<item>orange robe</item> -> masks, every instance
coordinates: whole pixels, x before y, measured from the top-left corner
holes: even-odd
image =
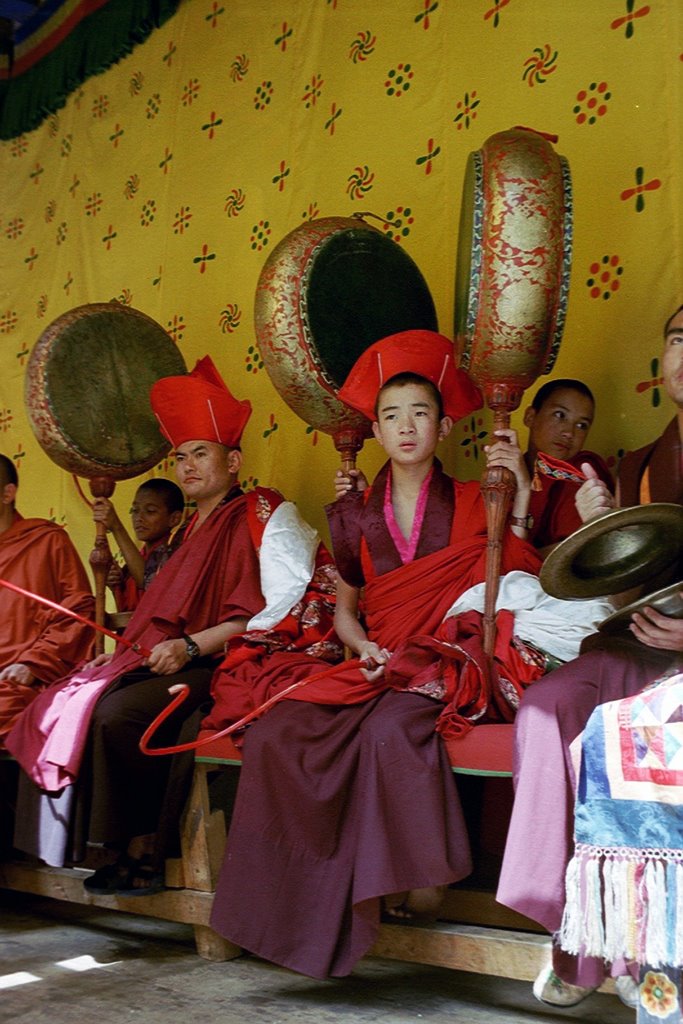
[[[0,747],[4,746],[4,739],[18,716],[46,686],[72,671],[85,659],[93,655],[93,629],[6,588],[0,586],[0,670],[14,663],[24,664],[37,679],[31,687],[21,686],[9,681],[0,680]],[[64,529],[49,521],[37,518],[27,519],[15,512],[14,523],[0,535],[0,578],[61,604],[82,615],[93,618],[94,601],[86,572],[73,545]]]

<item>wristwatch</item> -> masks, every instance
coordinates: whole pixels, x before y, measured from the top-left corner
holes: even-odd
[[[201,656],[201,652],[199,646],[191,637],[184,635],[183,638],[185,642],[187,655],[190,660],[193,660]]]
[[[509,520],[512,525],[529,530],[533,529],[534,523],[534,518],[530,513],[525,516],[517,516],[511,515]]]

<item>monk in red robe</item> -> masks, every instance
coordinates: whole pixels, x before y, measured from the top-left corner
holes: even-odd
[[[542,471],[543,455],[565,462],[579,470],[584,463],[588,463],[610,491],[614,492],[614,481],[606,463],[599,455],[584,448],[595,413],[595,402],[592,392],[582,381],[571,379],[557,379],[545,383],[535,394],[531,404],[524,412],[524,423],[529,429],[528,444],[524,459],[531,481],[529,515],[533,521],[528,538],[545,557],[554,546],[580,528],[582,521],[576,506],[576,495],[581,484],[577,480],[555,478]]]
[[[93,629],[55,610],[37,604],[6,588],[0,588],[0,748],[4,747],[4,739],[19,715],[49,684],[66,675],[93,653]],[[94,603],[86,571],[65,530],[54,523],[40,518],[25,519],[15,509],[18,476],[14,462],[0,454],[0,577],[87,617],[93,617]]]
[[[178,480],[187,498],[196,504],[196,512],[186,525],[180,544],[145,591],[123,636],[150,652],[147,656],[128,646],[119,646],[113,655],[100,656],[84,671],[44,693],[19,719],[7,740],[9,748],[33,782],[59,800],[68,799],[76,781],[89,840],[118,850],[118,859],[86,880],[86,888],[95,893],[122,892],[135,896],[162,888],[157,842],[162,804],[166,799],[171,759],[144,756],[137,745],[146,727],[169,702],[169,690],[183,682],[189,687],[187,700],[160,733],[161,743],[174,743],[188,718],[209,698],[211,677],[228,640],[245,630],[248,622],[264,609],[256,535],[282,497],[263,488],[245,496],[237,482],[241,462],[240,437],[251,412],[250,403],[233,398],[208,357],[189,375],[162,379],[154,384],[150,398],[163,432],[174,447]],[[63,823],[73,816],[72,806],[67,812],[31,816],[27,809],[18,815],[18,846],[58,864],[68,855]],[[39,836],[39,826],[47,821],[51,835]]]
[[[470,728],[476,720],[506,717],[500,678],[491,685],[482,669],[480,615],[459,616],[441,625],[451,604],[466,589],[485,578],[486,523],[478,483],[461,484],[446,476],[434,456],[438,441],[449,433],[454,421],[481,405],[481,398],[464,373],[454,368],[452,342],[435,333],[416,331],[385,339],[368,348],[352,371],[339,397],[373,419],[373,431],[390,458],[370,490],[350,493],[327,509],[339,573],[335,626],[339,636],[360,660],[362,668],[338,668],[335,676],[316,680],[279,704],[246,732],[238,792],[210,923],[229,940],[262,957],[314,977],[344,976],[371,946],[377,934],[381,908],[397,917],[435,910],[445,887],[472,870],[468,838],[446,751],[437,730],[450,734]],[[503,571],[515,568],[538,572],[539,555],[511,529],[505,532]],[[286,661],[278,661],[278,672],[288,680]]]

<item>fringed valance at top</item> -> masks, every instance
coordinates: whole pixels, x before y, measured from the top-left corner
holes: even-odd
[[[48,0],[17,32],[13,54],[0,56],[0,138],[7,140],[34,129],[48,116],[64,105],[70,93],[92,76],[105,70],[128,53],[174,14],[182,0]]]

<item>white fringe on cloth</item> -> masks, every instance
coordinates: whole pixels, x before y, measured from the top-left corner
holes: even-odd
[[[655,967],[683,967],[683,850],[612,848],[601,848],[577,843],[575,854],[568,866],[566,877],[566,903],[558,939],[562,948],[572,954],[600,957],[609,962],[622,958]]]

